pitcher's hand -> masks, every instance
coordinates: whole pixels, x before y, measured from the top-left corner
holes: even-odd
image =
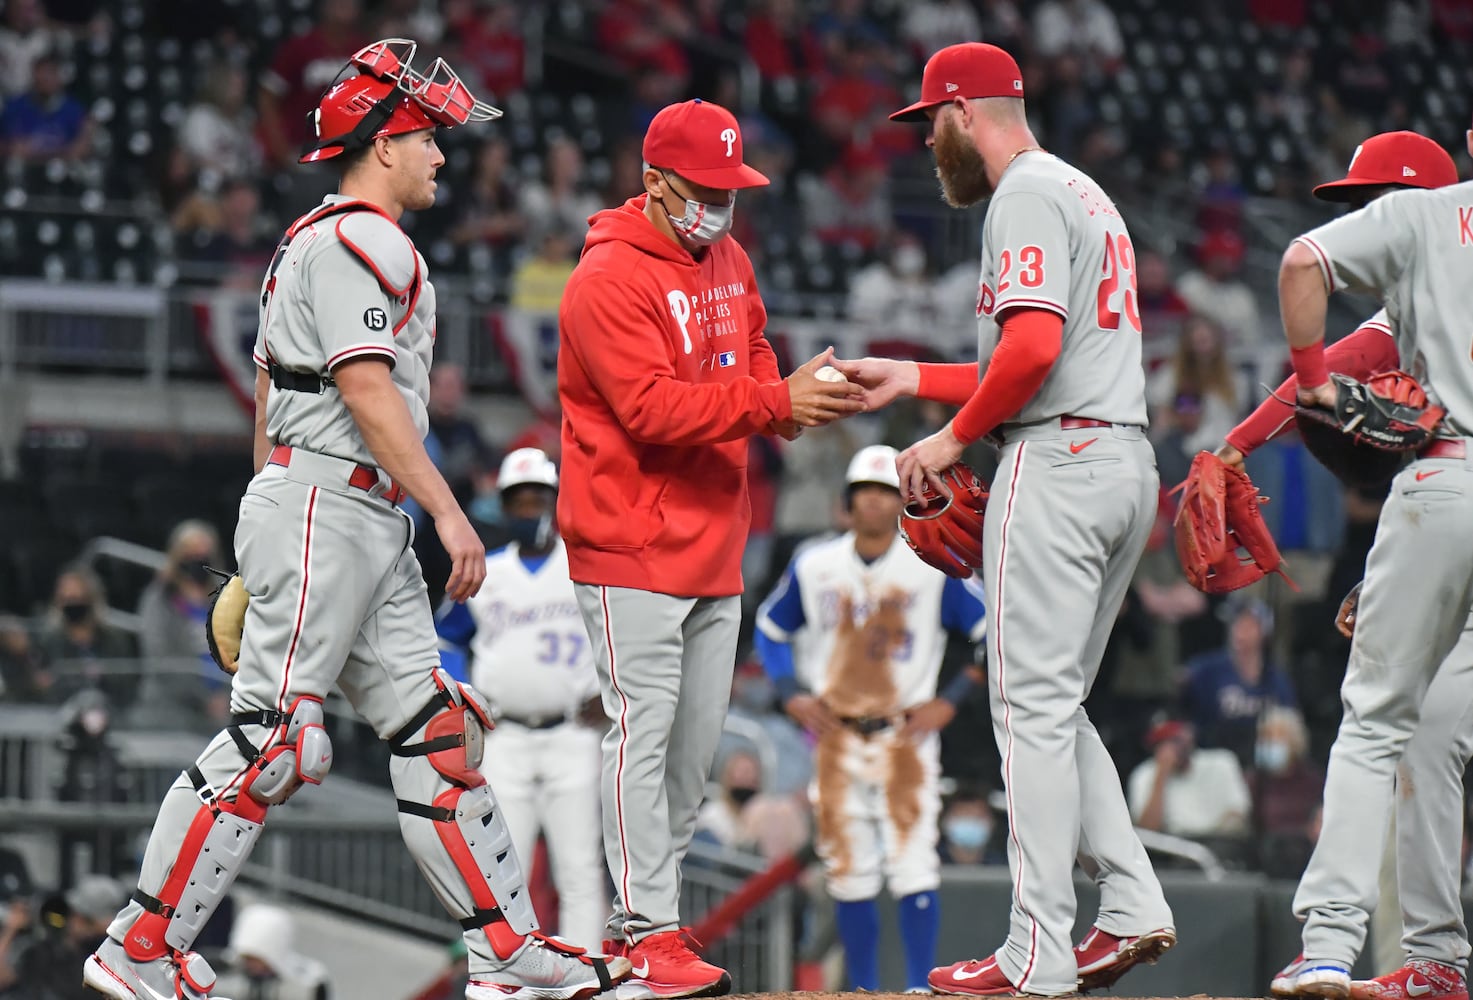
[[[919,380],[919,365],[914,361],[867,357],[855,360],[832,359],[831,363],[851,381],[864,387],[863,401],[867,410],[877,410],[899,398],[915,396],[918,390]]]

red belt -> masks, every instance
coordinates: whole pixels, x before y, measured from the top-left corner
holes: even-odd
[[[1435,458],[1464,459],[1467,455],[1467,447],[1464,439],[1437,439],[1420,451],[1417,457],[1424,458]]]
[[[351,486],[369,492],[379,485],[380,481],[378,469],[365,465],[356,465],[347,482]],[[268,463],[289,468],[293,449],[285,445],[276,445],[270,453]],[[394,504],[399,504],[407,496],[405,489],[390,481],[389,489],[380,495]]]
[[[1070,416],[1060,417],[1060,427],[1064,430],[1091,428],[1103,428],[1113,426],[1112,422],[1108,421]]]

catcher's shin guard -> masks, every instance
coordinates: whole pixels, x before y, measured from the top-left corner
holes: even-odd
[[[185,771],[201,804],[189,826],[169,874],[156,897],[138,889],[132,898],[144,909],[125,935],[124,947],[131,960],[150,961],[177,952],[186,953],[235,880],[263,830],[267,807],[285,802],[304,783],[319,784],[332,765],[332,749],[323,725],[322,700],[303,696],[294,702],[289,713],[266,710],[235,715],[227,731],[247,763],[236,788],[212,789],[195,765]],[[262,750],[250,743],[241,727],[247,725],[271,726],[272,733]]]
[[[393,774],[399,812],[432,821],[436,838],[433,842],[401,820],[405,838],[420,867],[448,908],[468,908],[471,914],[459,921],[467,932],[502,921],[519,936],[537,931],[538,924],[510,836],[492,792],[478,769],[484,749],[484,733],[493,727],[488,707],[478,693],[436,670],[436,695],[390,741],[392,754],[409,760]],[[469,907],[456,889],[453,883],[461,882],[469,893]],[[430,802],[415,801],[439,785]]]

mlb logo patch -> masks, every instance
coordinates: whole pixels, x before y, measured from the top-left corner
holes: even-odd
[[[730,367],[735,365],[736,361],[736,356],[735,352],[723,352],[718,355],[718,363],[720,367]]]

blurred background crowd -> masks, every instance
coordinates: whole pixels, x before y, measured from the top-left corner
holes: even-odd
[[[1296,877],[1318,832],[1318,799],[1348,646],[1330,627],[1335,606],[1360,575],[1382,498],[1345,492],[1289,438],[1253,455],[1248,469],[1272,502],[1265,512],[1302,592],[1271,585],[1224,602],[1187,586],[1170,543],[1171,487],[1199,448],[1212,448],[1285,372],[1272,275],[1290,237],[1329,216],[1307,193],[1314,183],[1341,176],[1359,141],[1380,130],[1415,129],[1461,155],[1473,66],[1473,2],[1464,0],[1234,0],[1184,7],[1170,0],[182,0],[3,0],[0,45],[0,379],[13,403],[33,376],[50,396],[92,392],[99,375],[228,410],[246,372],[254,293],[282,228],[331,188],[331,174],[295,164],[310,109],[350,53],[375,37],[411,36],[507,114],[489,127],[446,132],[437,206],[403,222],[430,263],[444,312],[431,408],[431,451],[492,545],[501,538],[494,474],[503,453],[530,444],[556,454],[555,309],[592,213],[641,191],[639,138],[656,109],[698,95],[739,114],[749,161],[775,181],[738,199],[735,235],[752,255],[785,371],[818,347],[944,360],[973,358],[979,215],[941,206],[920,132],[887,122],[936,47],[978,38],[1007,47],[1023,65],[1030,118],[1047,148],[1092,173],[1120,205],[1135,237],[1153,429],[1164,486],[1159,521],[1088,706],[1115,757],[1140,826],[1209,843],[1230,866]],[[229,691],[207,656],[200,625],[218,567],[229,567],[236,501],[250,472],[249,433],[202,433],[184,405],[147,427],[109,416],[44,421],[0,402],[0,705],[59,705],[66,766],[55,787],[61,800],[135,802],[136,780],[112,746],[118,731],[217,731]],[[842,473],[854,450],[879,440],[903,448],[945,422],[944,406],[902,405],[786,441],[753,439],[749,474],[755,519],[745,569],[752,611],[801,540],[843,528]],[[700,837],[773,855],[806,840],[807,739],[778,712],[770,683],[744,647],[732,704],[779,748],[776,768],[737,736],[721,755]],[[1002,864],[1005,817],[993,811],[998,765],[982,693],[945,733],[942,855],[953,864]],[[0,996],[52,996],[12,986],[25,937],[53,945],[91,918],[79,873],[65,867],[50,924],[17,905],[0,931]],[[382,755],[370,734],[345,717],[334,734],[347,775],[382,783]],[[128,878],[136,844],[93,833],[89,869]],[[1331,313],[1330,338],[1348,333],[1376,304],[1349,302]],[[432,530],[417,542],[432,589],[446,578]],[[157,333],[126,312],[145,293],[163,304]],[[3,286],[16,280],[40,304],[15,306]]]

